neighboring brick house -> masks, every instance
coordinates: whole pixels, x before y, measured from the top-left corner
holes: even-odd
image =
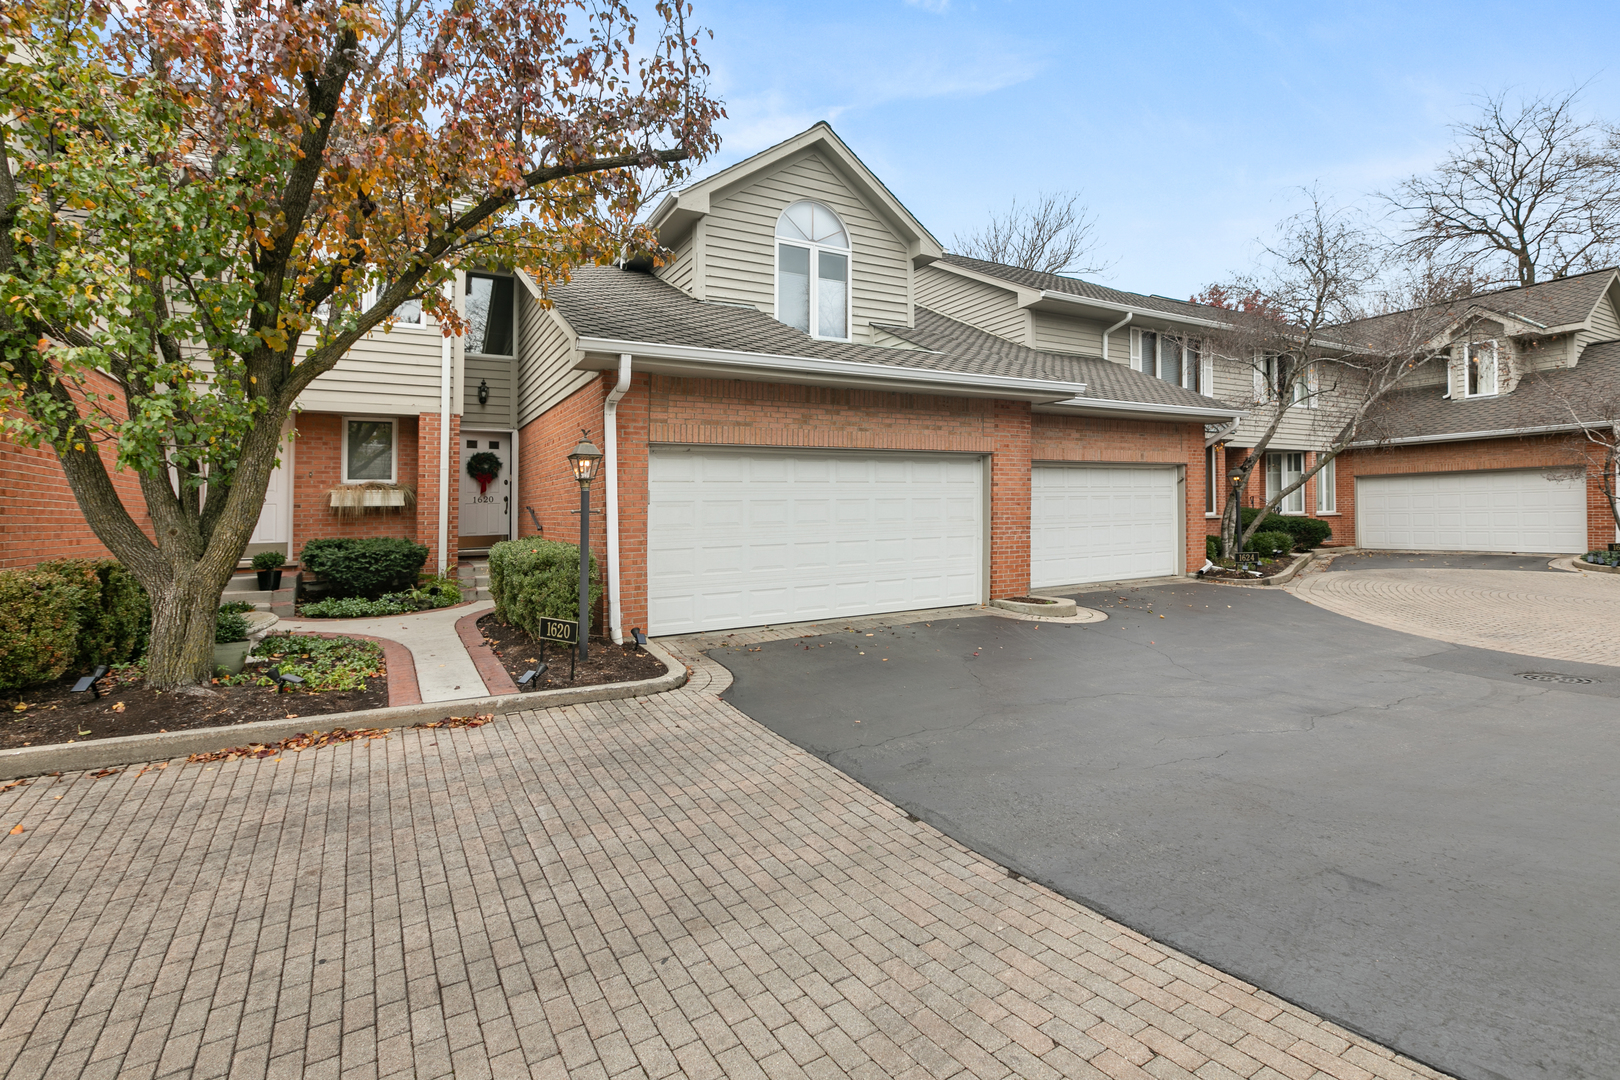
[[[1603,484],[1604,460],[1582,433],[1586,426],[1611,430],[1620,418],[1620,272],[1607,269],[1533,285],[1475,295],[1457,303],[1457,314],[1436,343],[1446,354],[1416,372],[1373,413],[1366,438],[1341,455],[1337,463],[1338,506],[1347,526],[1342,534],[1372,548],[1571,553],[1604,546],[1619,539]]]
[[[1229,423],[1239,411],[1178,385],[1102,360],[998,337],[934,303],[925,284],[945,256],[937,242],[824,124],[668,197],[650,219],[675,257],[664,267],[587,268],[552,294],[549,312],[528,296],[519,385],[520,504],[520,535],[576,536],[578,495],[564,458],[584,427],[610,451],[599,553],[606,554],[611,626],[663,634],[981,602],[1045,587],[1186,573],[1203,565],[1204,508],[1186,495],[1204,488],[1205,425]]]

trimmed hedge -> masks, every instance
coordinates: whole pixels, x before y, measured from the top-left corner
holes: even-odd
[[[428,547],[403,538],[328,538],[309,540],[300,553],[300,563],[331,584],[334,595],[341,597],[356,596],[375,598],[387,593],[406,591],[414,587],[428,556]]]
[[[540,635],[540,619],[546,617],[573,621],[578,620],[579,550],[577,545],[534,538],[498,543],[491,547],[489,557],[490,587],[497,615],[509,624],[517,626],[538,641]],[[597,560],[591,554],[589,603],[593,606],[601,598],[602,588]]]
[[[42,564],[30,570],[0,572],[0,692],[51,682],[70,671],[126,662],[143,651],[150,634],[151,609],[145,591],[121,565],[114,561],[66,560]]]
[[[1294,539],[1288,532],[1259,531],[1252,536],[1246,550],[1258,552],[1267,555],[1280,555],[1289,553],[1294,545]]]
[[[1211,561],[1215,561],[1221,558],[1221,537],[1218,535],[1206,535],[1206,558]]]
[[[1259,531],[1288,533],[1293,539],[1295,548],[1305,550],[1317,547],[1333,535],[1330,523],[1321,519],[1302,516],[1284,516],[1273,513],[1266,516],[1260,525]],[[1260,513],[1260,508],[1245,508],[1241,511],[1243,528],[1247,528]]]

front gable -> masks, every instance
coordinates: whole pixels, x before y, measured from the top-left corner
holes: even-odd
[[[873,323],[912,326],[915,270],[943,254],[938,244],[823,123],[808,131],[665,199],[650,220],[674,258],[658,271],[661,278],[700,300],[747,305],[775,317],[777,301],[777,223],[786,208],[804,199],[831,209],[841,222],[850,242],[850,288],[851,340],[874,342]]]

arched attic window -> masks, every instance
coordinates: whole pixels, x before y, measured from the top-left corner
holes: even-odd
[[[823,204],[803,200],[787,207],[777,222],[777,320],[820,338],[847,340],[850,336],[850,244],[847,232],[837,215]]]

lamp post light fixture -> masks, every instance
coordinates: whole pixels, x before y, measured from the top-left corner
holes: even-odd
[[[580,661],[588,660],[589,610],[589,545],[590,485],[599,469],[604,454],[589,440],[587,431],[582,429],[580,441],[568,458],[573,475],[580,486],[580,539],[579,543],[580,573],[578,604],[578,618],[579,622],[577,656]]]
[[[481,379],[480,383],[477,389],[477,398],[478,402],[481,406],[489,404],[490,390],[487,384],[487,379]]]

